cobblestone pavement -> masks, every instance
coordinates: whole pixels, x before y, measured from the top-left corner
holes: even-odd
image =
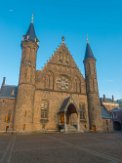
[[[0,138],[0,163],[118,163],[122,162],[122,133],[102,134],[87,133],[83,134],[60,134],[56,133],[58,134],[43,134],[21,135],[1,135]]]

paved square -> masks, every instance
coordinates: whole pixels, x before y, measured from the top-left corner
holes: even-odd
[[[87,133],[83,134],[60,134],[56,133],[58,134],[43,134],[21,135],[1,135],[0,138],[0,163],[117,163],[122,162],[122,133],[102,134]]]

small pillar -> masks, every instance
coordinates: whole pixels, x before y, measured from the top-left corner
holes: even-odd
[[[64,131],[67,132],[67,122],[66,124],[67,119],[66,116],[66,112],[64,112]]]
[[[112,94],[112,102],[114,102],[114,96]]]
[[[80,116],[78,112],[77,119],[77,130],[80,131]]]

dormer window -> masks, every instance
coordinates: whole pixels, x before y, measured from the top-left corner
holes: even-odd
[[[80,120],[82,121],[86,121],[86,115],[85,108],[85,104],[80,104]]]

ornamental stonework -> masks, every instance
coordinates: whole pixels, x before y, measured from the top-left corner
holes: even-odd
[[[67,78],[69,77],[64,76],[60,76],[56,78],[56,84],[59,90],[64,91],[69,90],[71,86],[71,83],[69,79]]]

